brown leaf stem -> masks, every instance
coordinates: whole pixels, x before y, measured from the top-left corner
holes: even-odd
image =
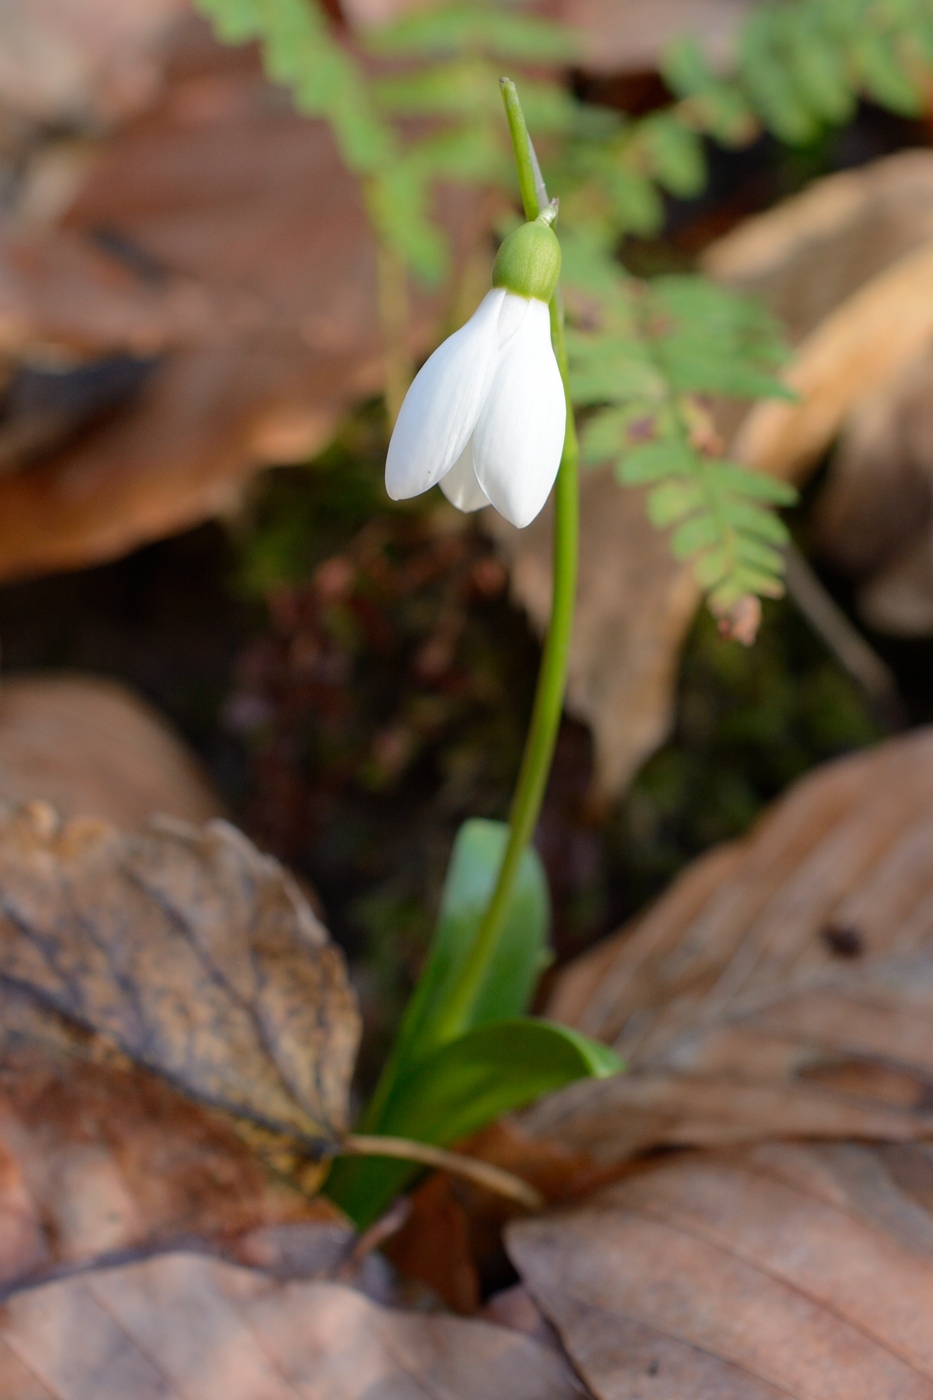
[[[477,1159],[427,1144],[398,1137],[370,1134],[350,1134],[341,1141],[339,1153],[350,1155],[381,1156],[413,1161],[462,1176],[489,1190],[515,1201],[531,1211],[540,1211],[545,1203],[542,1196],[526,1182],[509,1172]]]

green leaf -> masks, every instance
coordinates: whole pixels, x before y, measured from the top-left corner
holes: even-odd
[[[663,529],[683,519],[694,512],[704,504],[704,493],[701,482],[694,480],[671,480],[655,488],[650,494],[648,502],[648,513],[652,524]]]
[[[791,63],[798,88],[813,111],[825,121],[840,125],[851,118],[856,105],[855,94],[847,77],[845,53],[837,38],[822,32],[816,23],[807,24],[805,18],[794,33],[791,49]]]
[[[687,558],[715,545],[719,541],[720,533],[716,520],[711,514],[703,513],[695,516],[677,528],[671,538],[671,546],[676,558]]]
[[[647,118],[640,125],[639,140],[651,166],[652,172],[657,181],[672,194],[681,198],[693,198],[701,192],[706,180],[706,163],[700,138],[680,122],[674,114],[662,112]]]
[[[783,565],[783,555],[769,544],[753,538],[747,534],[739,534],[736,539],[734,549],[739,563],[752,566],[773,576],[781,573]]]
[[[527,16],[488,4],[451,3],[415,9],[389,25],[370,30],[366,41],[375,52],[422,58],[479,53],[526,62],[569,62],[580,50],[580,36],[574,29],[534,16]]]
[[[867,29],[859,36],[856,46],[856,54],[862,79],[869,95],[882,105],[905,116],[919,116],[923,106],[922,94],[911,80],[900,60],[892,35],[876,34]]]
[[[661,73],[668,88],[680,97],[688,97],[705,91],[716,81],[695,35],[687,34],[677,38],[668,45],[662,56]]]
[[[643,400],[649,403],[662,399],[664,387],[663,379],[644,348],[635,341],[613,344],[608,337],[594,337],[591,345],[586,345],[587,337],[576,334],[568,338],[568,350],[571,356],[571,389],[576,405],[601,404],[621,401]]]
[[[658,405],[643,398],[634,397],[620,407],[604,409],[593,414],[581,427],[582,459],[586,465],[598,465],[614,459],[614,470],[618,480],[637,485],[642,479],[651,480],[670,474],[666,465],[652,475],[650,466],[641,462],[640,455],[644,447],[655,445],[640,440],[662,437],[664,429],[664,414],[658,410]],[[632,477],[626,475],[626,469],[631,458],[635,459]],[[643,478],[638,474],[643,468],[650,474]]]
[[[397,1092],[380,1125],[382,1131],[436,1144],[448,1144],[470,1135],[492,1120],[576,1079],[589,1076],[603,1078],[621,1071],[624,1065],[614,1051],[572,1029],[540,1018],[525,1017],[508,1019],[474,1028],[424,1059]]]
[[[639,236],[650,237],[658,233],[663,225],[665,213],[663,202],[654,184],[647,176],[636,169],[618,166],[605,172],[604,187],[621,229]]]
[[[736,528],[741,534],[750,534],[780,546],[787,542],[788,532],[782,521],[776,516],[759,505],[740,498],[723,497],[720,502],[720,512],[723,518]]]
[[[393,1050],[371,1102],[361,1121],[361,1130],[375,1131],[397,1082],[412,1073],[412,1067],[452,1036],[445,1028],[447,1001],[458,979],[493,891],[508,838],[507,824],[472,818],[462,825],[455,841],[442,895],[438,923],[429,956],[407,1008]],[[546,878],[538,854],[531,848],[523,855],[498,947],[463,1030],[522,1014],[530,1003],[540,974],[550,960],[548,945],[550,910]]]
[[[719,490],[741,494],[774,505],[787,506],[794,505],[799,497],[796,489],[788,483],[732,462],[718,461],[709,463],[705,468],[709,481]]]
[[[436,1049],[399,1083],[380,1118],[378,1132],[446,1146],[471,1135],[490,1122],[576,1080],[588,1076],[604,1078],[622,1071],[623,1063],[612,1050],[571,1029],[541,1019],[519,1018],[483,1025]],[[327,1184],[327,1193],[362,1227],[378,1217],[401,1189],[422,1170],[416,1164],[373,1158],[345,1159],[336,1165]]]
[[[783,140],[791,144],[804,144],[813,140],[819,133],[819,123],[802,97],[790,71],[787,52],[781,41],[784,17],[774,5],[765,6],[754,12],[740,34],[738,47],[742,76],[753,102],[766,124]]]
[[[626,484],[635,485],[658,481],[671,476],[690,478],[694,475],[696,466],[696,455],[683,439],[676,438],[665,441],[645,443],[627,453],[621,465],[621,478]]]

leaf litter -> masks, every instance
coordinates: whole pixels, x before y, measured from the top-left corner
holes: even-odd
[[[631,1073],[603,1083],[575,1085],[532,1108],[520,1118],[522,1131],[613,1163],[660,1144],[718,1145],[784,1134],[899,1139],[921,1138],[933,1130],[933,962],[933,890],[929,854],[933,817],[933,733],[925,728],[864,753],[826,765],[794,785],[744,841],[702,857],[628,933],[583,958],[561,975],[549,1012],[610,1043],[629,1061]]]
[[[752,840],[715,853],[693,868],[625,943],[604,947],[565,977],[554,1001],[628,1049],[634,1072],[603,1091],[624,1099],[588,1105],[586,1085],[525,1115],[520,1127],[546,1161],[556,1124],[563,1146],[620,1165],[657,1144],[720,1143],[792,1132],[901,1139],[929,1132],[924,856],[927,845],[922,795],[930,764],[919,737],[891,763],[893,747],[823,772],[798,789]],[[929,1316],[930,1157],[922,1146],[863,1147],[845,1143],[683,1155],[639,1168],[577,1210],[511,1226],[511,1248],[528,1290],[500,1315],[520,1331],[539,1326],[531,1294],[597,1395],[838,1396],[930,1394],[930,1350],[908,1313]],[[3,1001],[57,1026],[80,1073],[82,1113],[101,1131],[111,1085],[130,1086],[146,1124],[126,1123],[138,1164],[162,1094],[183,1115],[178,1137],[230,1166],[240,1148],[211,1110],[186,1102],[148,1071],[102,1049],[96,1031],[200,1101],[269,1122],[298,1137],[341,1131],[355,1032],[338,973],[321,967],[322,946],[267,861],[220,824],[201,833],[170,824],[131,839],[92,822],[60,828],[44,807],[4,816],[0,839],[0,891],[24,926],[0,925]],[[387,1313],[337,1284],[279,1284],[267,1276],[275,1239],[266,1227],[244,1248],[249,1270],[178,1252],[46,1283],[10,1296],[0,1328],[6,1351],[0,1385],[24,1400],[84,1393],[150,1394],[292,1395],[326,1380],[340,1397],[383,1385],[397,1393],[485,1395],[574,1393],[551,1348],[523,1349],[496,1327]],[[67,1206],[82,1198],[74,1171],[58,1204],[52,1174],[38,1190],[46,1141],[39,1138],[5,1171],[20,1263],[67,1234]],[[278,1209],[291,1229],[292,1197],[273,1207],[261,1172],[240,1199],[228,1191],[229,1220],[202,1219],[203,1234],[228,1232]],[[186,1191],[181,1204],[108,1238],[118,1245],[165,1239],[192,1220]],[[62,1091],[46,1057],[32,1064],[19,1044],[20,1087],[33,1074],[39,1106]],[[107,1236],[100,1218],[88,1213],[71,1236],[72,1258]],[[117,1194],[105,1151],[85,1155],[112,1213]],[[0,1141],[24,1143],[22,1103],[4,1115]],[[171,966],[177,964],[197,968],[189,1001]],[[78,1033],[59,1013],[79,1021],[94,1054],[75,1056]],[[329,1008],[312,1025],[306,993]],[[244,894],[255,919],[229,918]],[[881,1278],[888,1306],[872,1308]],[[221,1049],[232,1026],[234,1059]]]
[[[190,1254],[174,1253],[119,1268],[98,1270],[15,1295],[0,1311],[0,1378],[12,1400],[78,1400],[92,1392],[96,1400],[191,1400],[316,1400],[391,1395],[399,1400],[473,1400],[570,1400],[583,1392],[557,1352],[518,1332],[477,1321],[440,1316],[428,1317],[383,1309],[350,1288],[317,1282],[280,1282],[260,1273]]]
[[[287,873],[227,823],[215,821],[200,829],[164,819],[140,836],[124,836],[102,822],[81,820],[62,825],[48,805],[36,804],[0,817],[0,977],[87,1028],[105,1036],[136,1061],[160,1073],[198,1100],[306,1142],[339,1134],[346,1125],[348,1087],[358,1040],[358,1016],[342,958]]]
[[[5,1293],[62,1271],[84,1267],[98,1259],[156,1250],[186,1242],[271,1266],[311,1231],[349,1248],[353,1237],[322,1197],[312,1201],[294,1187],[270,1174],[224,1118],[180,1095],[166,1083],[20,991],[1,985],[0,1000],[0,1290]]]
[[[741,1152],[679,1155],[634,1173],[571,1212],[515,1223],[509,1229],[509,1250],[534,1300],[556,1327],[576,1366],[599,1400],[645,1400],[655,1394],[669,1400],[776,1400],[781,1395],[803,1400],[895,1400],[926,1400],[933,1395],[933,1219],[928,1212],[931,1159],[929,1147],[875,1148],[853,1145],[768,1144]]]
[[[168,1209],[143,1200],[137,1231],[111,1223],[120,1199],[106,1155],[79,1144],[105,1209],[96,1217],[81,1198],[81,1170],[65,1173],[57,1230],[74,1214],[70,1275],[50,1279],[47,1215],[57,1177],[43,1161],[56,1092],[47,1043],[35,1068],[36,1008],[59,1057],[77,1044],[62,1010],[202,1099],[241,1110],[269,1079],[247,1053],[220,1073],[208,1034],[203,1064],[151,1050],[175,1042],[157,994],[138,987],[134,1022],[113,969],[115,890],[133,889],[138,937],[153,938],[152,957],[140,960],[131,935],[119,970],[142,982],[167,961],[166,908],[190,925],[186,940],[210,968],[232,942],[227,981],[243,975],[243,928],[228,931],[224,889],[249,890],[255,911],[248,947],[264,944],[255,927],[274,914],[290,960],[319,958],[323,933],[295,935],[295,906],[282,871],[219,823],[198,831],[175,823],[125,838],[96,822],[59,826],[42,805],[4,818],[0,831],[0,890],[7,919],[0,932],[7,1033],[24,1016],[16,1051],[36,1086],[29,1129],[22,1103],[0,1113],[0,1142],[13,1153],[3,1211],[13,1284],[0,1323],[3,1380],[16,1400],[77,1396],[88,1379],[161,1394],[289,1395],[328,1382],[334,1396],[353,1396],[380,1378],[439,1394],[573,1394],[575,1384],[542,1319],[553,1325],[577,1372],[598,1397],[726,1395],[732,1400],[933,1395],[928,1319],[933,1300],[933,1155],[918,1138],[933,1134],[929,874],[933,737],[923,730],[812,773],[774,806],[750,837],[703,857],[631,932],[584,957],[558,981],[551,1009],[627,1051],[631,1073],[549,1097],[504,1130],[519,1154],[505,1164],[551,1176],[551,1197],[577,1197],[569,1207],[507,1226],[508,1246],[525,1288],[487,1312],[512,1328],[386,1311],[334,1280],[337,1244],[306,1246],[305,1265],[330,1282],[295,1281],[296,1231],[313,1223],[256,1177],[194,1224],[190,1200],[170,1204],[176,1177],[154,1168]],[[114,1156],[131,1183],[162,1120],[157,1095],[174,1091],[143,1068],[84,1049],[84,1114],[113,1075],[152,1081]],[[163,1153],[192,1172],[237,1175],[226,1119],[212,1119],[212,1139],[196,1102],[169,1123]],[[337,1122],[346,1100],[296,1086],[287,1126]],[[112,1240],[133,1247],[146,1236],[159,1254],[118,1265],[87,1251],[109,1208]],[[285,1013],[269,1033],[294,1046],[309,1031]],[[194,1229],[201,1252],[170,1252],[181,1228]],[[645,1158],[659,1144],[727,1148]],[[462,1228],[436,1184],[429,1183],[451,1232]],[[462,1277],[458,1305],[476,1307],[476,1284]],[[81,940],[96,911],[107,916],[93,945]],[[203,1255],[220,1240],[239,1267]],[[197,1318],[198,1351],[177,1319]],[[272,1005],[290,1007],[293,975]],[[460,1266],[476,1246],[476,1234],[459,1245]],[[174,1349],[153,1348],[152,1338],[172,1334]],[[808,1146],[773,1139],[811,1136]],[[155,1026],[147,1043],[135,1027]],[[166,870],[180,869],[167,893]]]

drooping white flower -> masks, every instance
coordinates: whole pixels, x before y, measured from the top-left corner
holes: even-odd
[[[413,497],[439,483],[446,497],[461,510],[472,511],[490,503],[510,522],[523,528],[540,512],[548,497],[560,464],[566,419],[564,390],[551,342],[548,303],[556,286],[560,265],[560,246],[547,222],[534,221],[513,232],[502,245],[493,272],[493,287],[469,321],[434,352],[415,378],[404,401],[390,443],[386,466],[386,489],[393,500]]]

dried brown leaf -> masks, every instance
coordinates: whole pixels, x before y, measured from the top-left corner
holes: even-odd
[[[933,238],[933,151],[909,150],[812,182],[804,192],[780,202],[774,208],[746,220],[706,249],[701,260],[704,272],[736,291],[756,296],[780,319],[792,343],[798,343],[857,290],[899,259]]]
[[[732,447],[737,458],[769,474],[799,481],[827,449],[849,413],[865,395],[895,381],[898,375],[927,349],[933,331],[933,244],[926,244],[903,257],[856,291],[804,339],[783,379],[799,398],[795,403],[772,400],[759,403],[745,419]]]
[[[378,321],[374,248],[358,184],[342,165],[327,126],[296,114],[286,91],[265,82],[255,52],[215,45],[202,26],[191,25],[174,39],[166,81],[153,105],[103,144],[62,224],[8,237],[0,251],[0,337],[26,360],[51,346],[63,355],[148,355],[158,362],[126,406],[0,482],[0,578],[99,561],[237,506],[247,480],[264,464],[306,460],[325,444],[347,408],[380,390],[384,360]],[[449,196],[444,209],[458,255],[474,244],[488,217],[482,200]],[[427,347],[442,304],[419,293],[413,299],[412,348]]]
[[[215,821],[200,829],[164,818],[139,836],[123,835],[100,821],[75,821],[62,827],[49,807],[39,804],[0,817],[0,978],[113,1042],[131,1058],[159,1073],[198,1100],[303,1140],[338,1134],[346,1122],[348,1086],[358,1037],[358,1015],[342,958],[289,876],[227,823]]]
[[[101,818],[124,830],[138,829],[159,812],[197,825],[222,814],[223,808],[200,764],[161,717],[135,694],[109,680],[75,675],[16,676],[0,682],[0,801],[14,807],[36,798],[49,802],[65,819],[81,815]]]
[[[192,1254],[176,1253],[117,1268],[97,1270],[14,1295],[0,1311],[0,1390],[5,1400],[76,1400],[92,1394],[96,1400],[191,1400],[294,1400],[298,1398],[340,1400],[387,1395],[402,1400],[473,1400],[570,1400],[581,1392],[559,1355],[527,1336],[480,1321],[389,1311],[340,1285],[310,1282],[280,1283],[263,1274]]]
[[[535,1302],[554,1324],[581,1375],[601,1400],[640,1400],[657,1392],[672,1400],[702,1395],[710,1400],[774,1400],[790,1394],[800,1400],[928,1400],[933,1394],[933,1217],[929,1214],[932,1162],[928,1148],[872,1149],[847,1144],[836,1146],[767,1145],[744,1153],[679,1156],[632,1175],[573,1211],[511,1225],[509,1250]]]
[[[871,627],[904,635],[926,635],[933,627],[933,577],[927,556],[933,452],[929,418],[931,367],[928,349],[930,332],[921,308],[910,311],[911,281],[916,278],[917,297],[926,296],[925,248],[933,237],[933,153],[916,149],[887,157],[863,168],[816,181],[807,191],[748,221],[706,252],[705,270],[734,289],[758,295],[783,322],[794,342],[802,342],[790,377],[803,396],[797,408],[762,404],[750,415],[737,440],[740,454],[780,475],[806,473],[839,432],[841,439],[814,512],[817,549],[838,567],[861,578],[858,608]]]
[[[816,548],[836,566],[860,580],[855,599],[860,613],[875,630],[903,636],[926,636],[933,632],[933,560],[929,545],[933,472],[933,418],[930,411],[933,357],[928,351],[910,363],[894,382],[869,395],[851,414],[832,459],[826,482],[815,505],[813,523]]]
[[[187,10],[186,0],[80,0],[6,0],[0,8],[0,108],[50,127],[74,123],[92,124],[124,116],[145,103],[160,81],[164,41],[170,28]]]
[[[160,1249],[187,1239],[254,1258],[264,1249],[266,1262],[282,1228],[316,1232],[346,1250],[353,1237],[322,1197],[312,1201],[268,1174],[223,1118],[177,1094],[164,1080],[112,1052],[98,1039],[75,1028],[22,993],[0,983],[0,1290],[5,1292],[21,1283],[119,1251]]]
[[[518,1122],[523,1133],[611,1165],[659,1143],[713,1145],[788,1134],[904,1140],[933,1130],[933,887],[929,854],[933,817],[933,731],[921,730],[864,754],[828,765],[793,786],[744,842],[703,858],[641,919],[635,929],[582,959],[559,982],[551,1009],[590,1034],[611,1042],[630,1061],[631,1073],[610,1080],[576,1085],[532,1107]]]

